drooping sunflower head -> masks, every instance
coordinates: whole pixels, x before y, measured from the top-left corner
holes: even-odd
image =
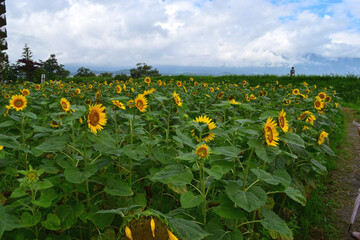
[[[206,142],[210,142],[210,141],[214,140],[215,134],[210,130],[214,130],[212,129],[216,128],[216,125],[213,121],[212,123],[212,119],[204,115],[197,117],[196,118],[196,119],[192,121],[202,124],[206,124],[206,128],[201,131],[201,133],[196,131],[196,129],[191,130],[192,134],[197,140],[199,142],[203,140]]]
[[[173,96],[175,102],[177,106],[180,106],[178,107],[182,106],[182,104],[180,96],[174,91]]]
[[[90,105],[89,108],[88,121],[87,119],[89,129],[94,133],[97,134],[97,132],[102,130],[104,125],[106,125],[107,122],[105,110],[106,110],[105,106],[102,106],[102,104],[98,104],[94,105]]]
[[[59,125],[55,120],[52,120],[50,124],[50,125],[52,128],[56,128],[60,126]]]
[[[65,98],[61,98],[60,103],[64,111],[69,111],[71,106],[69,101]]]
[[[148,107],[148,103],[147,100],[143,94],[140,94],[135,98],[134,102],[135,100],[135,105],[139,111],[144,112],[145,112],[146,108]]]
[[[218,99],[222,99],[224,96],[224,92],[222,92],[224,91],[220,92],[217,96]]]
[[[328,133],[324,131],[322,131],[319,136],[318,140],[318,144],[321,145],[325,142],[325,138],[329,137],[328,136]]]
[[[9,102],[9,106],[10,104],[11,108],[16,109],[16,111],[23,110],[27,105],[27,100],[25,96],[19,95],[13,95],[10,100]]]
[[[300,93],[299,89],[295,88],[297,89],[293,89],[292,94],[297,95]]]
[[[112,103],[119,108],[125,110],[125,105],[119,101],[117,100],[113,100]]]
[[[286,113],[283,108],[282,111],[281,111],[279,116],[278,117],[279,125],[281,129],[285,132],[287,132],[289,128],[288,122],[286,118]]]
[[[279,134],[277,130],[276,131],[277,123],[270,117],[269,117],[266,122],[264,128],[265,139],[268,146],[276,146],[278,145],[279,137],[278,138]]]
[[[207,158],[209,154],[209,147],[205,144],[203,144],[199,146],[196,148],[195,154],[199,157],[202,158]]]

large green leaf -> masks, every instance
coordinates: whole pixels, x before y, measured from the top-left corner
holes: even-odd
[[[35,225],[40,222],[41,218],[41,213],[40,211],[36,211],[34,215],[29,213],[30,212],[24,212],[21,216],[21,221],[24,227],[31,227]]]
[[[122,148],[123,153],[126,155],[130,158],[134,160],[140,161],[141,160],[145,158],[147,153],[143,148],[131,148],[131,146],[130,145],[126,145],[126,146]]]
[[[1,134],[0,135],[0,145],[5,146],[3,147],[18,149],[20,148],[20,144],[17,142],[16,138]]]
[[[252,172],[260,179],[264,181],[269,184],[276,185],[277,185],[282,182],[282,180],[276,176],[272,175],[272,174],[265,171],[261,169],[251,169]]]
[[[173,139],[179,142],[189,146],[193,148],[197,147],[196,146],[193,142],[193,140],[187,136],[183,134],[177,129],[176,132],[177,136],[174,136]]]
[[[274,159],[268,155],[268,154],[264,146],[259,140],[255,139],[250,139],[248,142],[249,147],[254,148],[255,148],[255,152],[258,157],[262,160],[267,163],[271,163]]]
[[[286,132],[282,137],[281,135],[280,140],[286,142],[286,143],[290,143],[296,145],[300,147],[305,148],[304,141],[298,134],[291,132]]]
[[[222,195],[220,198],[220,205],[216,207],[212,208],[215,213],[219,216],[226,219],[238,219],[244,217],[244,210],[241,209],[235,206],[234,202],[231,201],[227,195]]]
[[[171,225],[175,230],[175,235],[178,235],[180,240],[199,240],[203,239],[207,236],[210,235],[202,229],[199,225],[192,221],[183,219],[181,218],[170,218],[169,221]]]
[[[232,232],[230,231],[225,231],[223,226],[221,220],[217,218],[210,220],[208,224],[206,225],[205,230],[207,232],[211,234],[211,235],[206,237],[206,240],[241,240],[243,239],[242,234],[239,230],[236,230]]]
[[[234,146],[224,146],[222,147],[217,147],[213,149],[215,154],[220,154],[229,157],[235,158],[239,157],[240,153],[241,153],[241,149],[238,148]]]
[[[158,181],[167,184],[171,184],[179,186],[184,186],[189,183],[190,183],[193,178],[193,174],[189,168],[187,168],[183,165],[177,164],[179,165],[171,165],[167,166],[158,172],[153,175],[153,176],[149,178],[153,181]]]
[[[287,187],[284,192],[286,193],[286,195],[295,201],[299,203],[303,206],[307,205],[306,204],[306,199],[304,195],[298,190],[291,187]]]
[[[131,196],[134,194],[132,190],[130,185],[122,180],[109,179],[107,185],[103,191],[113,196],[121,196],[119,197]]]
[[[192,192],[188,191],[184,193],[183,193],[180,198],[180,202],[182,207],[185,208],[192,208],[198,206],[202,203],[203,199],[204,198],[200,195],[194,195]]]
[[[60,136],[52,136],[52,137],[45,140],[38,146],[36,148],[44,152],[59,152],[63,150],[67,145],[70,139],[68,135],[64,135]]]
[[[82,172],[76,167],[71,166],[66,168],[65,167],[64,175],[67,181],[77,184],[81,183],[96,173],[98,169],[97,168],[95,165],[87,165],[89,166],[85,167],[84,171]]]
[[[284,220],[279,217],[279,216],[269,209],[267,208],[261,208],[261,214],[263,215],[264,219],[261,220],[261,225],[262,223],[263,227],[269,230],[274,231],[284,236],[284,237],[292,239],[293,237],[292,232],[289,228]]]
[[[265,204],[267,200],[267,194],[262,188],[255,186],[252,187],[247,191],[246,192],[242,190],[241,191],[242,187],[240,184],[234,182],[230,182],[227,186],[226,188],[226,192],[229,197],[233,202],[237,204],[237,206],[249,212],[251,212],[265,205]]]
[[[46,220],[41,222],[41,223],[46,229],[51,230],[59,230],[60,228],[60,219],[55,215],[51,213],[49,213]]]
[[[6,221],[5,213],[5,209],[1,203],[0,206],[0,239],[5,231]]]

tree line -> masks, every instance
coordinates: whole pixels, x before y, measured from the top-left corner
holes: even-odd
[[[42,60],[36,61],[33,58],[33,54],[29,46],[26,43],[22,52],[21,58],[16,61],[16,63],[11,64],[7,63],[1,64],[0,79],[6,80],[19,81],[41,82],[41,75],[45,74],[47,80],[51,79],[56,80],[61,79],[65,79],[70,76],[70,71],[66,70],[63,64],[59,64],[55,54],[51,54],[47,60],[43,61]],[[155,69],[145,63],[137,63],[135,68],[130,68],[130,76],[135,79],[143,77],[151,77],[160,76],[159,70]],[[94,77],[97,75],[88,68],[80,67],[74,77]],[[129,79],[129,75],[123,73],[113,76],[113,73],[105,72],[98,75],[104,77],[122,80],[126,80]]]

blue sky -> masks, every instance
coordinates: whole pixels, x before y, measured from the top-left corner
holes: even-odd
[[[20,58],[23,46],[26,42],[33,52],[35,60],[45,60],[54,52],[60,63],[97,66],[131,67],[140,62],[145,62],[154,66],[163,65],[224,67],[288,67],[299,64],[312,64],[310,55],[315,55],[325,59],[360,58],[360,5],[358,0],[209,0],[44,0],[24,0],[18,1],[6,0],[7,10],[8,52],[11,62]]]

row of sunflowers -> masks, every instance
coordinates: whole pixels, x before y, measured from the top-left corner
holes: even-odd
[[[296,87],[290,84],[282,85],[277,82],[267,83],[262,86],[244,81],[238,83],[220,82],[198,82],[193,78],[183,81],[173,79],[153,81],[148,78],[122,81],[76,83],[49,80],[40,84],[25,82],[20,84],[0,85],[0,170],[3,177],[0,198],[0,234],[6,239],[180,239],[186,240],[249,239],[271,238],[276,239],[293,239],[296,229],[293,222],[294,205],[306,205],[307,199],[316,185],[317,176],[326,174],[326,159],[334,154],[329,145],[331,136],[337,129],[339,96],[332,87],[319,89],[314,85],[310,86],[305,82]]]

